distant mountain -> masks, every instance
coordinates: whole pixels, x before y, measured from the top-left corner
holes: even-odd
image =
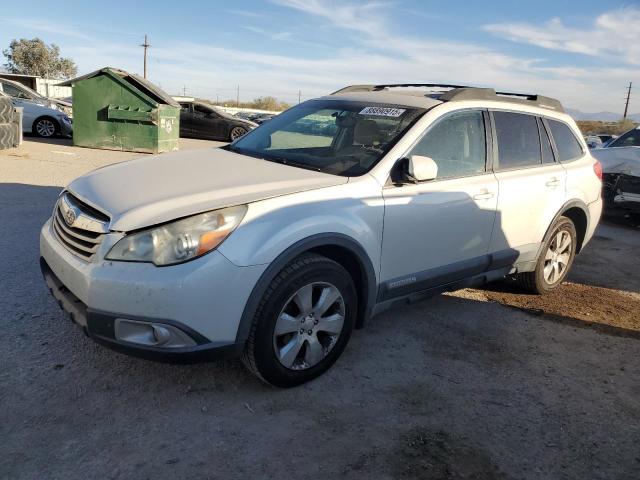
[[[566,109],[566,112],[574,118],[574,120],[585,120],[610,122],[614,122],[622,119],[622,113],[604,112],[586,113],[579,110],[571,109]],[[640,122],[640,113],[637,113],[626,116],[631,120],[636,122]]]

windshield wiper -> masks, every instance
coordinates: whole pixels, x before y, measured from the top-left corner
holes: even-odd
[[[261,157],[263,160],[270,161],[281,164],[301,168],[311,170],[313,171],[322,172],[322,168],[313,166],[303,163],[292,161],[286,158],[282,157],[269,156],[267,157]]]
[[[281,164],[305,169],[320,172],[324,171],[319,167],[312,166],[304,163],[298,162],[293,161],[283,157],[274,156],[261,154],[257,152],[249,151],[228,144],[224,146],[219,148],[236,153],[243,155],[245,155],[263,160]]]

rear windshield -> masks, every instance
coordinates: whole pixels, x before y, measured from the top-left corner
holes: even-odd
[[[389,150],[399,140],[403,134],[426,110],[412,107],[337,100],[314,100],[299,105],[279,115],[228,146],[228,150],[266,160],[342,176],[359,176],[370,170]]]

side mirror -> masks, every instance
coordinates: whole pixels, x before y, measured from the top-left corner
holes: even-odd
[[[408,174],[418,182],[423,182],[433,180],[437,178],[438,166],[432,158],[424,156],[412,155],[408,160]]]

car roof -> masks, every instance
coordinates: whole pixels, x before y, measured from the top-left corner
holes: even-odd
[[[385,84],[381,85],[355,85],[344,88],[322,99],[339,99],[384,103],[429,109],[440,104],[454,102],[462,107],[471,105],[514,110],[566,119],[566,115],[562,104],[556,99],[536,94],[524,94],[505,92],[497,92],[495,89],[443,84]]]

